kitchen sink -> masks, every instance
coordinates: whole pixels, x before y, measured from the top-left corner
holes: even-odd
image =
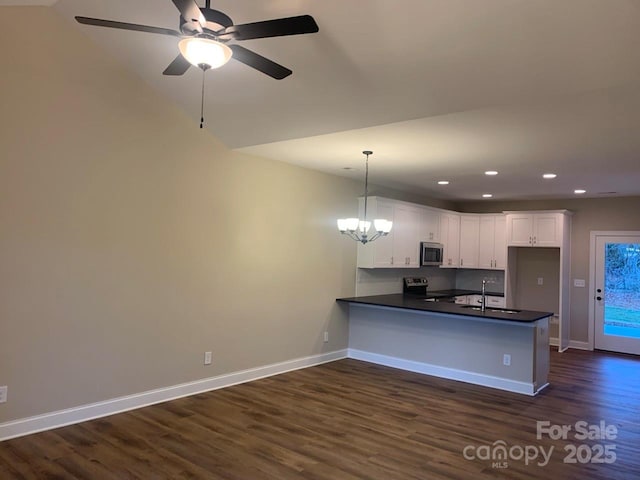
[[[509,309],[503,308],[498,308],[486,307],[484,312],[501,313],[512,314],[519,313],[522,311],[520,310]],[[471,309],[476,311],[480,311],[482,310],[480,306],[468,305],[464,305],[466,306],[462,306],[462,308]]]

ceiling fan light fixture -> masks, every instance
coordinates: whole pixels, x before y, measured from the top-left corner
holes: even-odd
[[[217,41],[200,37],[191,37],[183,39],[179,43],[179,48],[181,53],[187,61],[193,65],[204,69],[211,68],[218,68],[224,65],[231,59],[232,51],[227,45]]]

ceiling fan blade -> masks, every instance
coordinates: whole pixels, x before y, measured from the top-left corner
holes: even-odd
[[[229,46],[233,52],[232,58],[273,78],[280,80],[292,74],[291,70],[272,61],[258,54],[239,45],[229,45]]]
[[[177,31],[169,29],[136,24],[127,23],[107,20],[76,16],[75,18],[79,23],[89,25],[137,31],[182,37],[181,33]]]
[[[218,38],[225,39],[246,40],[251,39],[284,36],[319,32],[319,28],[314,19],[309,15],[298,16],[258,22],[231,26],[222,31]]]
[[[206,19],[202,13],[195,0],[172,0],[177,9],[179,10],[181,15],[185,21],[195,23],[199,25],[199,31],[202,32],[202,28],[206,27]]]
[[[191,65],[180,53],[169,65],[163,72],[163,75],[168,75],[173,76],[182,75],[188,70]]]

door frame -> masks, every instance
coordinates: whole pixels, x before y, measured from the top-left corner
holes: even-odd
[[[588,339],[589,349],[593,351],[595,348],[595,324],[596,320],[595,315],[595,305],[596,267],[596,245],[597,237],[604,236],[640,236],[640,231],[590,231],[590,238],[589,261],[589,281],[588,285],[589,305],[588,313],[589,317]]]

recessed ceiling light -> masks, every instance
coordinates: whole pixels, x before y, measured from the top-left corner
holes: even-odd
[[[492,196],[492,194],[490,194],[486,193],[488,194],[483,194],[482,197],[485,198],[491,198]]]
[[[448,185],[449,183],[449,181],[443,180],[436,182],[440,185]]]
[[[578,189],[574,190],[574,193],[577,194],[582,194],[586,193],[586,190],[582,189]]]
[[[498,172],[496,171],[490,170],[488,171],[484,171],[485,175],[492,176],[498,175]]]
[[[548,179],[552,179],[557,177],[557,175],[553,173],[545,173],[544,175],[543,173],[543,178]]]

